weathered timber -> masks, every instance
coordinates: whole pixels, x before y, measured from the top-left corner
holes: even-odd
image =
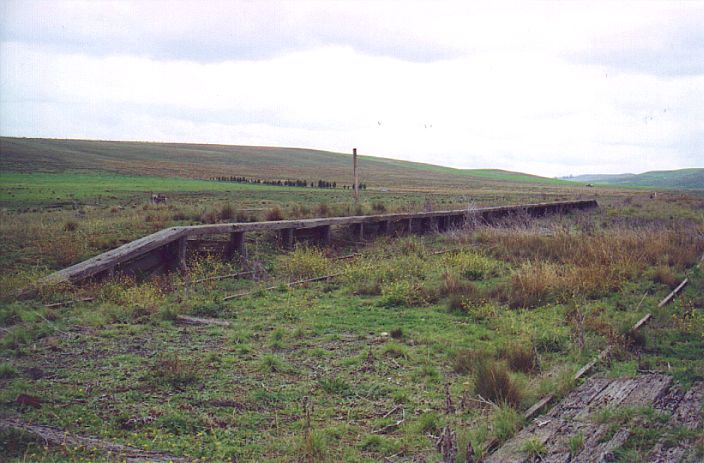
[[[239,272],[216,276],[199,279],[193,281],[190,283],[195,284],[209,281],[218,280],[233,278],[239,278],[248,275],[254,274],[254,271],[242,271],[244,272]]]
[[[40,281],[41,284],[76,283],[95,276],[120,264],[140,256],[171,243],[180,238],[187,235],[186,227],[171,227],[131,242],[54,273]]]
[[[330,244],[331,240],[331,226],[329,225],[325,225],[327,226],[322,226],[317,228],[319,237],[318,238],[320,243],[324,245],[326,245]]]
[[[205,318],[189,316],[185,315],[179,315],[175,318],[180,321],[188,324],[201,325],[209,325],[226,326],[224,327],[230,326],[230,322],[225,320],[209,318]]]
[[[675,296],[688,284],[688,278],[685,278],[676,288],[661,301],[658,305],[658,307],[662,307],[672,301]]]
[[[111,460],[123,462],[171,462],[176,463],[194,461],[190,459],[166,453],[145,450],[92,437],[87,437],[74,434],[50,426],[27,423],[19,418],[4,417],[0,419],[0,428],[12,429],[30,434],[40,438],[43,444],[54,447],[67,448],[72,450],[79,449],[90,452],[103,454]]]
[[[234,232],[230,234],[230,239],[228,245],[226,249],[226,256],[231,259],[237,255],[244,256],[246,255],[244,232]]]
[[[53,303],[45,304],[46,309],[47,308],[53,308],[72,305],[83,302],[90,302],[96,299],[93,297],[86,297],[84,298],[77,299],[75,300],[71,300]]]
[[[486,462],[521,463],[533,461],[532,456],[523,451],[527,440],[538,440],[544,449],[540,462],[581,462],[612,461],[615,452],[627,441],[631,434],[628,422],[614,433],[609,424],[595,419],[602,410],[631,407],[636,410],[652,406],[657,412],[671,416],[669,422],[662,427],[667,428],[681,426],[694,430],[701,424],[701,408],[704,397],[704,383],[696,383],[684,394],[668,375],[654,374],[630,378],[613,379],[599,378],[590,379],[571,393],[547,414],[536,419],[488,458]],[[671,462],[679,461],[689,453],[693,455],[692,443],[685,439],[674,444],[666,445],[664,440],[656,444],[651,450],[648,461]],[[582,434],[583,444],[579,449],[569,449],[568,442],[570,438]]]
[[[281,246],[285,249],[292,249],[294,245],[294,234],[295,228],[284,228],[280,230],[280,242]]]
[[[396,223],[404,223],[408,232],[413,232],[417,225],[435,220],[447,227],[460,226],[470,217],[480,220],[506,216],[523,210],[531,215],[541,215],[547,213],[589,208],[599,206],[595,200],[581,200],[552,203],[540,203],[516,206],[507,206],[441,211],[410,213],[380,214],[374,215],[240,223],[213,224],[167,228],[51,274],[38,282],[42,285],[66,282],[74,284],[124,265],[153,251],[167,248],[181,238],[196,238],[200,236],[219,234],[231,234],[231,249],[244,245],[244,233],[273,231],[280,232],[282,247],[289,248],[293,247],[295,239],[294,230],[315,229],[324,230],[324,227],[337,227],[357,225],[364,232],[364,224],[379,225],[380,232],[387,231]],[[161,258],[170,261],[169,255],[173,252],[168,250]],[[177,250],[176,263],[178,265],[180,246]]]
[[[284,284],[288,287],[312,282],[316,282],[329,280],[339,276],[343,274],[342,272],[339,273],[331,274],[312,278],[299,280],[291,282]],[[263,290],[266,291],[270,290],[274,290],[280,287],[282,285],[275,285],[260,289],[235,294],[224,297],[222,301],[226,301],[243,297]]]

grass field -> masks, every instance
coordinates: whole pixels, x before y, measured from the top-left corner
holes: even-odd
[[[575,177],[571,180],[582,183],[587,182],[604,185],[641,187],[646,188],[691,189],[696,189],[700,190],[704,189],[704,168],[691,168],[668,171],[652,171],[639,174],[609,175],[584,175]]]
[[[188,261],[191,281],[253,268],[257,279],[221,279],[194,285],[186,295],[180,274],[156,275],[137,281],[120,276],[82,286],[45,288],[31,300],[17,300],[13,295],[38,277],[167,226],[264,219],[274,211],[286,218],[422,210],[428,201],[436,209],[575,198],[586,194],[584,188],[493,179],[455,189],[429,182],[415,167],[403,172],[415,187],[364,191],[361,204],[355,207],[348,191],[257,186],[168,177],[169,169],[148,177],[116,169],[72,170],[76,166],[61,166],[38,173],[29,165],[18,165],[0,175],[0,297],[0,414],[74,433],[206,461],[441,461],[434,440],[446,425],[458,433],[460,462],[469,441],[479,457],[486,441],[508,439],[521,425],[520,414],[548,392],[562,396],[574,386],[569,377],[608,343],[616,352],[596,373],[613,376],[634,375],[640,370],[665,372],[685,387],[704,379],[704,274],[694,266],[704,251],[704,198],[694,192],[664,192],[651,200],[646,192],[596,188],[600,209],[542,218],[514,217],[493,226],[475,224],[443,234],[401,235],[358,244],[338,229],[329,248],[301,246],[290,252],[279,250],[267,235],[248,235],[248,260],[223,261],[219,255],[192,254]],[[0,452],[10,461],[103,461],[108,457],[98,450],[48,447],[30,434],[0,430]],[[628,442],[620,461],[647,460],[648,441]],[[672,305],[657,310],[656,303],[687,275],[691,283]],[[230,326],[187,325],[177,321],[178,314],[229,320]],[[340,272],[341,276],[328,282],[286,288],[287,281]],[[627,328],[648,311],[656,316],[639,337],[627,335]],[[89,296],[96,300],[52,309],[44,304]],[[151,190],[169,194],[167,205],[148,204]],[[693,455],[704,455],[701,429],[697,429]],[[223,303],[222,296],[252,290],[247,296]],[[44,154],[46,159],[68,159],[67,155]],[[433,175],[449,179],[440,167]]]
[[[0,170],[4,172],[60,172],[66,170],[84,169],[134,175],[146,175],[208,179],[215,176],[241,176],[268,179],[304,179],[310,182],[320,179],[351,185],[351,154],[336,153],[309,149],[210,145],[73,140],[27,139],[0,137]],[[413,189],[421,188],[430,191],[444,190],[460,188],[464,190],[506,182],[574,187],[574,183],[513,172],[488,169],[466,170],[361,155],[359,165],[362,181],[374,187]]]

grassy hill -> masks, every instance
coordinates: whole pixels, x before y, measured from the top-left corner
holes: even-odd
[[[13,138],[0,137],[0,170],[7,172],[57,172],[83,169],[133,175],[145,175],[207,179],[217,176],[241,176],[268,179],[304,179],[310,181],[321,179],[336,182],[340,185],[351,183],[351,155],[310,149],[193,144]],[[366,156],[360,156],[359,166],[363,182],[375,187],[414,188],[440,187],[444,188],[473,187],[495,183],[517,182],[526,184],[571,185],[570,182],[513,172],[489,169],[464,170],[427,164]]]
[[[704,189],[704,168],[691,168],[668,171],[652,171],[639,174],[591,175],[583,175],[572,177],[570,180],[578,182],[585,182],[616,186],[631,186],[657,188],[690,189]]]

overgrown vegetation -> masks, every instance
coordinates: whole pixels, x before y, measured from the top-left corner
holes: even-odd
[[[273,236],[248,235],[248,258],[225,261],[214,251],[188,254],[191,281],[252,270],[251,277],[214,279],[191,285],[187,294],[180,274],[117,276],[76,288],[59,286],[43,289],[31,300],[16,300],[13,295],[41,275],[162,227],[183,224],[357,214],[355,206],[338,191],[292,193],[293,201],[282,188],[209,182],[217,188],[237,188],[237,193],[176,190],[166,205],[152,205],[138,192],[91,190],[63,208],[47,208],[57,197],[37,186],[15,202],[4,189],[2,199],[16,208],[0,211],[0,237],[3,241],[0,320],[0,413],[130,445],[216,461],[377,461],[389,457],[438,459],[434,440],[446,425],[457,431],[461,457],[469,441],[478,457],[491,440],[506,441],[522,426],[521,414],[547,392],[563,396],[572,386],[572,374],[609,342],[618,348],[606,374],[636,374],[639,368],[670,372],[684,386],[703,379],[704,339],[704,275],[692,267],[704,250],[703,199],[695,196],[662,195],[650,202],[643,193],[600,192],[601,209],[538,219],[516,217],[498,224],[476,224],[440,235],[408,235],[402,231],[360,246],[340,232],[329,248],[318,248],[313,241],[286,252],[276,248]],[[1,435],[11,458],[20,461],[74,461],[86,455],[47,449],[30,439]],[[375,193],[368,190],[360,208],[363,213],[421,209],[426,198],[418,193]],[[552,199],[549,191],[499,198],[499,190],[485,193],[485,202],[505,203]],[[691,283],[668,310],[654,310],[658,300],[686,275]],[[185,325],[177,319],[178,314],[223,319],[229,326]],[[627,334],[627,329],[647,311],[657,315],[640,337]],[[448,208],[466,206],[466,197],[441,193],[432,198]],[[337,279],[291,288],[284,283],[339,272]],[[89,297],[95,300],[56,308],[43,307],[47,303]],[[543,452],[539,442],[528,442],[522,450],[536,460]],[[20,393],[40,399],[40,408],[17,403]],[[564,445],[577,453],[584,440],[576,436]],[[638,453],[646,434],[623,450]],[[252,294],[224,302],[222,296],[246,291]]]

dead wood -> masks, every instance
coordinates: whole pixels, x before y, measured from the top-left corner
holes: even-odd
[[[658,305],[659,308],[662,307],[672,301],[677,294],[688,284],[688,280],[686,277],[676,288],[661,301]]]
[[[66,306],[71,305],[82,302],[90,302],[95,300],[95,297],[88,297],[84,298],[80,298],[75,300],[64,301],[55,303],[45,304],[46,309],[47,308],[52,308]]]
[[[291,282],[284,284],[288,287],[313,282],[323,281],[335,278],[343,274],[342,271],[338,273],[332,274],[307,279],[299,280]],[[274,290],[280,287],[280,285],[274,285],[276,286],[271,286],[261,289],[249,291],[242,293],[235,294],[224,297],[223,300],[224,301],[240,298],[260,291],[267,291]]]
[[[64,447],[69,447],[73,449],[82,449],[88,452],[97,452],[117,461],[124,461],[136,463],[151,462],[172,462],[176,463],[194,461],[187,458],[160,452],[149,451],[96,438],[77,435],[49,426],[26,423],[18,418],[0,418],[0,428],[11,429],[31,434],[41,439],[47,446]]]
[[[254,271],[242,271],[244,272],[239,272],[222,275],[205,278],[200,279],[192,281],[191,283],[194,284],[210,281],[226,279],[231,278],[239,278],[248,275],[254,274]]]
[[[230,326],[231,323],[228,321],[219,319],[207,318],[196,317],[184,315],[177,315],[176,319],[185,323],[191,324],[202,325]]]

